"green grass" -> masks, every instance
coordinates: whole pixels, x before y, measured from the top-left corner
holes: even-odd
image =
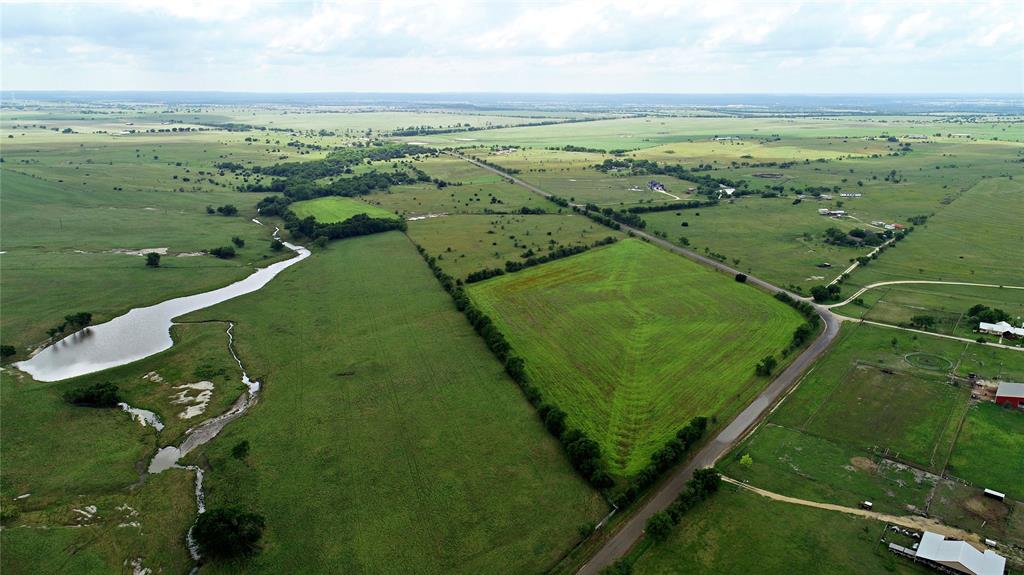
[[[5,513],[12,515],[0,533],[0,555],[4,572],[23,573],[118,571],[126,560],[142,557],[146,567],[174,572],[186,571],[190,563],[183,537],[195,514],[192,473],[173,469],[139,482],[140,474],[158,447],[179,442],[185,429],[228,408],[242,390],[238,368],[228,353],[223,324],[178,325],[174,330],[175,347],[147,359],[92,375],[54,383],[37,383],[24,376],[4,375],[0,395],[2,450],[0,454],[0,490]],[[128,404],[156,411],[166,425],[162,432],[140,425],[119,409],[97,409],[71,406],[62,399],[64,390],[106,381],[116,384]],[[210,380],[216,384],[204,414],[185,419],[178,416],[188,404],[175,403],[181,384]],[[97,516],[86,521],[73,509],[97,506]],[[142,378],[154,370],[162,376],[162,382]],[[80,529],[67,526],[86,525]]]
[[[364,197],[365,201],[389,211],[412,217],[434,214],[469,214],[518,212],[522,207],[541,208],[549,212],[558,212],[560,208],[542,197],[517,185],[509,183],[501,177],[464,160],[449,156],[419,158],[414,165],[430,176],[452,184],[442,188],[432,183],[423,183],[392,187],[388,192],[378,192]]]
[[[408,233],[411,238],[439,259],[438,264],[453,277],[463,278],[470,273],[485,268],[504,268],[506,261],[522,261],[522,255],[531,249],[538,257],[561,246],[590,245],[607,237],[625,237],[621,234],[578,214],[551,215],[474,215],[466,214],[434,218],[410,222]]]
[[[851,277],[851,284],[861,286],[880,281],[904,279],[923,279],[1015,285],[1024,285],[1024,250],[1016,249],[1024,238],[1020,223],[1024,218],[1024,186],[1020,179],[990,178],[976,184],[932,216],[924,226],[920,226],[905,240]]]
[[[242,196],[236,192],[182,193],[149,190],[121,191],[93,188],[76,191],[58,182],[36,178],[2,168],[3,192],[0,220],[3,230],[3,252],[0,256],[0,304],[4,310],[0,322],[4,344],[16,345],[23,354],[43,341],[47,329],[60,323],[64,315],[81,311],[92,312],[96,324],[113,318],[134,307],[154,304],[170,298],[213,289],[246,277],[254,268],[287,256],[269,250],[272,229],[252,223],[254,197]],[[231,237],[238,236],[246,242],[234,260],[221,260],[209,256],[177,257],[180,253],[193,253],[218,246],[231,245]],[[113,249],[168,248],[159,269],[146,268],[144,257],[112,253]],[[207,216],[205,205],[237,204],[242,212],[237,217]]]
[[[396,218],[395,214],[352,198],[331,196],[292,203],[289,208],[300,218],[314,216],[320,223],[331,223],[344,221],[358,214],[365,214],[375,218]]]
[[[971,482],[981,488],[989,488],[1003,492],[1017,500],[1024,500],[1024,460],[1021,456],[1024,451],[1024,413],[988,403],[971,406],[950,460],[949,473]]]
[[[725,422],[759,392],[767,380],[754,377],[754,366],[762,357],[781,351],[789,342],[793,331],[802,321],[797,313],[761,292],[690,261],[634,239],[471,286],[470,295],[489,314],[509,340],[516,353],[526,360],[528,374],[549,400],[567,412],[570,425],[580,428],[601,444],[613,472],[627,477],[647,465],[649,456],[693,416],[716,416]]]
[[[282,274],[262,290],[193,315],[235,319],[238,350],[250,373],[265,383],[260,403],[193,458],[208,466],[209,506],[238,505],[260,512],[268,519],[263,551],[244,568],[253,573],[310,572],[396,572],[413,570],[420,573],[540,572],[576,543],[579,525],[596,522],[607,510],[600,497],[575,474],[556,441],[547,434],[525,399],[446,295],[406,237],[394,232],[336,242]],[[251,453],[244,462],[230,457],[230,449],[242,439],[250,441]],[[210,565],[210,573],[235,572],[237,565]]]
[[[841,575],[873,575],[878,573],[925,574],[931,571],[892,553],[879,541],[884,533],[885,523],[835,512],[775,501],[727,486],[696,509],[688,513],[666,542],[652,546],[635,562],[633,572],[637,575],[659,575],[699,573],[708,575],[746,573],[789,575],[827,573]]]

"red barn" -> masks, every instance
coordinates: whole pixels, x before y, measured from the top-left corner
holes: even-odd
[[[1007,405],[1016,408],[1020,408],[1024,407],[1024,384],[1018,383],[1001,383],[998,388],[996,395],[995,402],[1000,405]]]

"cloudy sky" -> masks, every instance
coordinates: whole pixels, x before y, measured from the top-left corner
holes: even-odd
[[[713,0],[704,2],[649,0],[513,1],[360,2],[154,1],[44,4],[0,1],[0,85],[3,89],[92,90],[360,91],[417,92],[457,91],[721,93],[725,92],[826,93],[1021,93],[1024,89],[1024,2],[800,1],[789,2]]]

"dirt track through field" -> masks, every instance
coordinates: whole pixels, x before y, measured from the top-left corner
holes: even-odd
[[[894,280],[890,281],[879,282],[868,285],[860,289],[843,301],[838,303],[826,305],[827,308],[833,309],[850,303],[867,291],[874,288],[883,286],[905,284],[926,284],[943,285],[966,286],[996,288],[1013,289],[1022,290],[1024,286],[1018,286],[978,283],[949,281],[927,280]]]
[[[946,537],[966,541],[980,550],[986,549],[981,540],[978,536],[958,528],[948,526],[933,519],[916,516],[897,516],[856,508],[847,507],[839,505],[812,501],[786,496],[755,487],[722,475],[722,480],[729,483],[773,500],[859,516],[885,522],[920,531],[931,531],[942,535]]]

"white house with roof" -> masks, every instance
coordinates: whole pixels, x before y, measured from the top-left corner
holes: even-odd
[[[942,535],[925,531],[916,551],[916,558],[937,563],[956,571],[970,575],[1004,575],[1006,559],[993,551],[987,550],[983,553],[964,541],[946,540]]]
[[[1015,327],[1005,321],[995,323],[979,322],[978,331],[1002,336],[1008,334],[1017,337],[1024,337],[1024,327]]]

